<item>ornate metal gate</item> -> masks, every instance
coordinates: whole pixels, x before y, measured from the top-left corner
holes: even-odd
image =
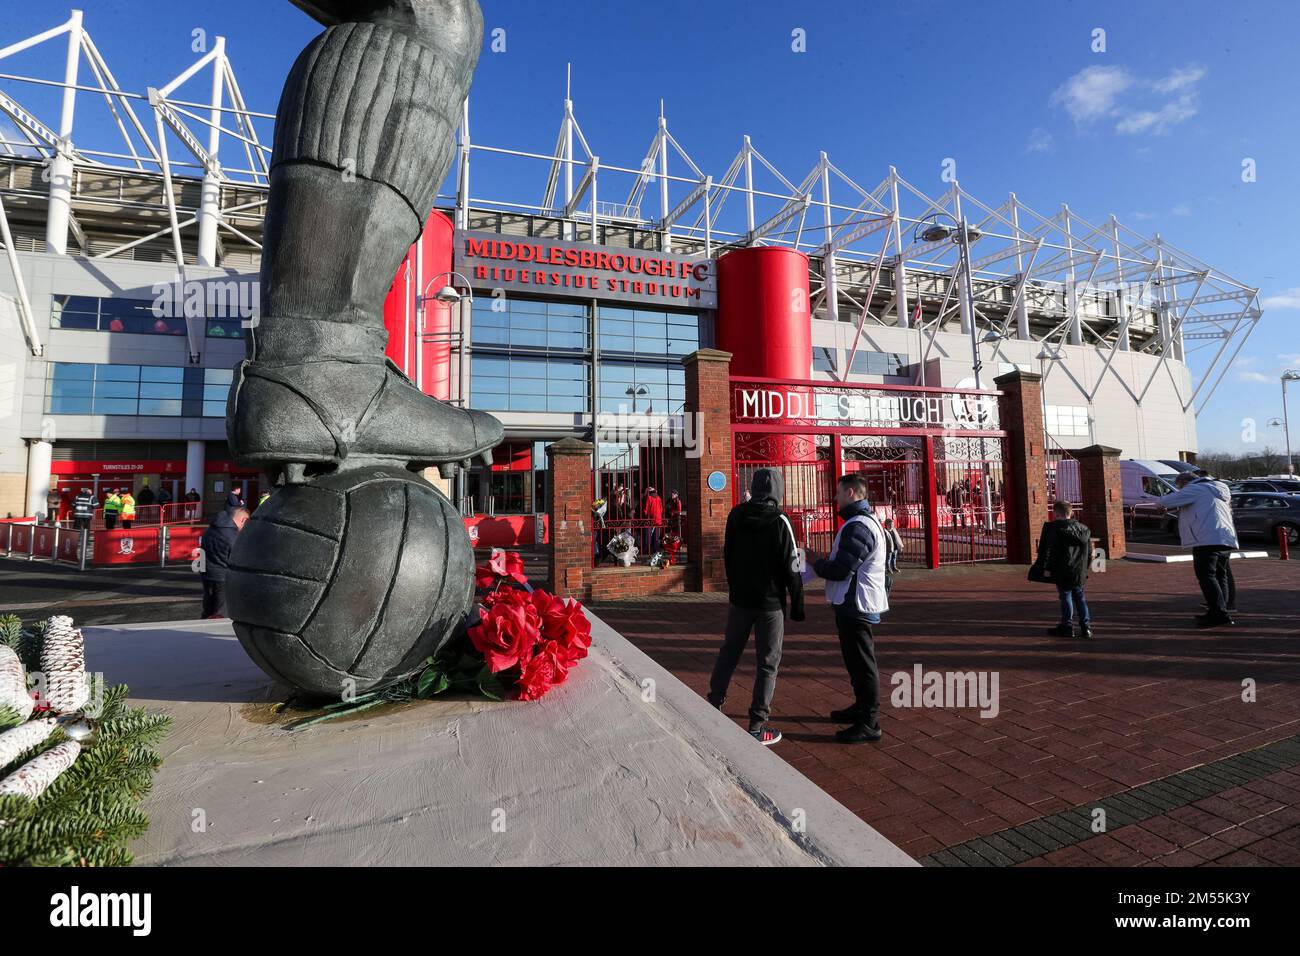
[[[1005,436],[996,423],[996,392],[732,378],[733,501],[742,501],[754,470],[763,466],[781,470],[786,484],[785,510],[790,514],[800,545],[825,554],[840,523],[834,501],[837,476],[854,471],[867,478],[870,499],[880,520],[892,519],[904,543],[901,561],[917,567],[1007,559],[1003,466]]]

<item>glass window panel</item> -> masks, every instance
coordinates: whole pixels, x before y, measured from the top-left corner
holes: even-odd
[[[515,328],[510,331],[510,342],[511,346],[534,347],[544,347],[546,343],[546,332]]]
[[[508,307],[511,312],[524,313],[545,313],[547,309],[547,303],[543,300],[534,300],[519,298],[507,300]]]
[[[586,380],[588,368],[585,363],[577,362],[558,361],[549,363],[549,377],[558,377],[573,380]]]
[[[180,383],[184,381],[184,369],[176,367],[150,366],[142,366],[140,370],[140,380],[144,382],[157,382]]]
[[[53,363],[53,377],[55,381],[90,380],[94,378],[94,366],[90,364],[76,363]]]
[[[63,382],[57,381],[51,383],[50,394],[56,397],[69,397],[82,396],[89,397],[93,392],[93,383],[86,381],[74,381]]]
[[[548,400],[549,410],[555,412],[585,412],[587,407],[585,396],[576,396],[572,397],[552,397]]]
[[[139,404],[139,414],[157,416],[180,416],[182,412],[182,403],[180,399],[152,399],[142,398]]]
[[[145,382],[139,386],[139,394],[141,398],[162,399],[181,399],[183,386],[178,383]]]
[[[101,365],[95,367],[95,376],[97,381],[125,381],[138,382],[140,378],[140,366],[126,365]]]
[[[599,328],[602,336],[607,334],[612,335],[632,336],[635,331],[635,324],[630,322],[608,321],[602,319]]]
[[[107,415],[136,415],[138,402],[134,398],[103,398],[97,395],[94,400],[92,408],[94,414]]]
[[[64,396],[52,395],[49,400],[47,407],[48,412],[52,414],[91,414],[91,398],[87,396],[68,395]]]
[[[635,320],[635,310],[632,309],[601,305],[599,311],[599,315],[602,320],[607,319],[619,320],[631,322]]]
[[[496,327],[475,323],[471,330],[471,340],[473,344],[509,344],[509,330],[504,327]]]
[[[512,379],[520,379],[545,378],[547,374],[547,361],[538,359],[512,359],[510,363],[509,374]]]
[[[482,393],[475,389],[472,393],[471,403],[473,407],[485,410],[507,410],[509,406],[508,395],[503,393]]]
[[[471,374],[476,377],[480,375],[487,375],[504,376],[509,374],[510,361],[506,358],[481,356],[476,355],[471,358]]]
[[[834,372],[836,369],[836,354],[837,349],[828,347],[813,347],[813,370]]]
[[[546,411],[546,397],[540,394],[536,395],[517,393],[512,393],[509,399],[509,409],[515,411]]]
[[[510,324],[513,329],[545,329],[547,325],[547,319],[544,314],[516,313],[511,318]]]
[[[205,385],[203,388],[203,400],[208,401],[225,401],[229,393],[231,385]],[[142,397],[146,394],[142,385]]]
[[[116,398],[134,398],[138,396],[139,384],[135,382],[124,382],[123,381],[96,381],[94,391],[95,397]]]
[[[586,345],[586,337],[583,333],[563,332],[552,331],[547,336],[547,347],[558,349],[584,349]]]
[[[66,311],[60,313],[52,311],[51,316],[51,328],[57,328],[79,330],[96,330],[98,326],[97,316],[93,313],[81,313]]]
[[[602,350],[626,352],[631,352],[635,351],[634,344],[634,340],[630,337],[606,335],[602,333],[600,341]]]
[[[508,326],[510,318],[509,313],[486,310],[482,312],[475,311],[472,318],[472,324],[474,328],[482,327],[503,328]]]
[[[587,304],[578,302],[573,303],[559,302],[549,302],[547,311],[552,316],[558,316],[577,317],[584,321],[588,315],[589,308]]]
[[[546,380],[542,379],[524,378],[519,378],[511,380],[511,390],[512,394],[518,393],[535,394],[544,394],[546,387]]]
[[[203,417],[224,417],[226,414],[226,404],[223,402],[203,402]]]
[[[476,391],[479,390],[508,394],[509,390],[509,378],[490,376],[474,376],[472,386]]]
[[[224,384],[228,385],[233,383],[233,369],[204,369],[204,382],[207,384]]]

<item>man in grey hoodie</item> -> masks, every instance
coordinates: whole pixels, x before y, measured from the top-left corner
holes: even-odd
[[[1185,471],[1175,478],[1176,491],[1159,499],[1163,506],[1177,509],[1181,544],[1192,549],[1194,570],[1208,609],[1207,613],[1196,617],[1196,626],[1204,628],[1234,624],[1227,610],[1229,594],[1229,560],[1238,543],[1231,507],[1231,492],[1226,484],[1207,475],[1199,476]]]
[[[723,547],[730,596],[725,635],[711,678],[708,701],[720,709],[725,701],[729,684],[752,630],[756,639],[757,667],[749,716],[749,732],[762,745],[776,744],[782,736],[768,721],[782,649],[786,607],[793,621],[805,620],[800,558],[792,526],[781,508],[784,488],[780,471],[760,467],[751,478],[750,497],[733,508],[728,517]]]

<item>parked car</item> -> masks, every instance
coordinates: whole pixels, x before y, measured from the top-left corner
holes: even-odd
[[[1235,494],[1244,493],[1277,493],[1300,494],[1300,479],[1271,478],[1265,479],[1253,478],[1228,482],[1230,490]]]
[[[1178,473],[1162,461],[1139,459],[1122,459],[1120,463],[1122,495],[1125,509],[1132,513],[1135,521],[1155,524],[1168,532],[1177,529],[1177,515],[1160,505],[1160,498],[1175,491],[1173,482]],[[1077,460],[1070,458],[1064,458],[1057,462],[1055,488],[1051,490],[1056,498],[1074,502],[1081,501]]]
[[[1189,462],[1178,460],[1158,460],[1159,464],[1166,465],[1176,473],[1185,472],[1195,472],[1200,470],[1200,466]]]
[[[1288,546],[1300,546],[1300,496],[1282,493],[1248,493],[1232,496],[1233,519],[1239,535],[1262,535],[1273,541],[1278,540],[1279,529],[1285,530]]]

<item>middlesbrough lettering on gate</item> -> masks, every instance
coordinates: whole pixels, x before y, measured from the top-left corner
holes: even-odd
[[[785,423],[818,426],[842,426],[880,428],[926,428],[940,430],[974,429],[995,430],[999,428],[996,396],[965,392],[892,391],[880,388],[794,387],[732,383],[732,416],[735,423]]]
[[[579,243],[506,238],[497,234],[457,231],[454,269],[468,277],[473,285],[555,295],[597,295],[608,298],[703,309],[717,308],[715,260],[685,257],[656,252]]]

